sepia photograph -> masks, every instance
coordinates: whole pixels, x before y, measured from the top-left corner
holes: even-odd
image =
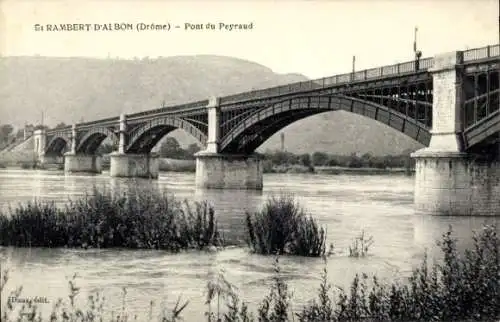
[[[0,322],[143,322],[204,321],[211,322],[434,321],[500,321],[500,0],[185,0],[0,0]]]

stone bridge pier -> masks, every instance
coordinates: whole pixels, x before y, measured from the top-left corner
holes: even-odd
[[[462,114],[463,110],[464,91],[463,72],[463,52],[453,52],[434,57],[433,78],[433,123],[429,147],[417,151],[411,155],[416,159],[416,170],[414,200],[416,210],[427,214],[444,215],[500,215],[500,165],[499,161],[484,160],[484,156],[474,155],[464,150],[463,131],[464,127]]]
[[[206,149],[196,154],[196,187],[208,189],[237,189],[262,190],[263,186],[263,168],[261,159],[255,155],[251,155],[220,153],[219,149],[220,133],[220,112],[219,99],[214,97],[210,99],[207,107],[208,111],[208,133]]]
[[[118,151],[110,154],[110,177],[131,177],[144,178],[157,179],[159,172],[159,162],[158,157],[155,153],[140,154],[126,153],[126,137],[127,133],[126,114],[120,114],[119,137],[119,142]]]
[[[97,155],[89,155],[81,153],[77,153],[76,150],[77,143],[76,138],[77,138],[76,125],[72,125],[71,142],[71,150],[64,154],[64,167],[65,173],[101,173],[102,171],[101,157]]]
[[[35,158],[38,163],[43,164],[47,161],[45,160],[46,138],[46,134],[44,129],[38,129],[33,132],[34,144],[34,154]]]

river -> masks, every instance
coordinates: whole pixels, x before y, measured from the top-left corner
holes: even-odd
[[[420,263],[426,249],[432,259],[439,255],[435,242],[451,223],[462,247],[470,246],[471,230],[480,228],[482,223],[496,223],[500,228],[500,218],[474,217],[445,217],[416,214],[413,209],[414,178],[398,174],[384,175],[359,175],[265,174],[263,192],[241,191],[196,190],[194,186],[194,173],[161,173],[159,179],[154,181],[110,178],[106,172],[100,175],[66,175],[61,171],[47,171],[0,169],[0,209],[6,211],[11,206],[36,198],[64,204],[69,197],[73,198],[82,195],[94,185],[98,188],[123,189],[131,186],[146,190],[152,188],[173,193],[178,199],[207,200],[214,205],[219,223],[227,233],[244,238],[244,212],[258,210],[268,196],[284,192],[292,194],[328,230],[328,244],[333,243],[336,253],[327,261],[329,280],[335,285],[347,287],[356,272],[366,272],[390,280],[408,276],[412,268]],[[243,247],[232,248],[215,253],[189,251],[178,254],[170,254],[162,251],[102,250],[15,248],[0,247],[2,268],[10,267],[8,291],[23,284],[23,297],[37,296],[46,297],[50,304],[40,304],[44,312],[50,311],[57,299],[68,294],[68,277],[77,274],[76,284],[81,288],[78,302],[85,301],[89,292],[98,291],[106,297],[105,310],[118,312],[122,305],[122,288],[126,288],[126,306],[129,312],[143,315],[149,313],[150,301],[154,300],[153,311],[157,312],[163,302],[171,309],[179,296],[190,301],[183,315],[186,321],[200,321],[205,311],[206,287],[211,272],[223,270],[226,278],[237,287],[240,297],[254,308],[268,291],[267,285],[272,282],[274,258],[251,254]],[[293,293],[293,308],[299,307],[315,295],[324,264],[321,259],[293,257],[282,257],[279,263]],[[367,258],[348,258],[348,246],[362,230],[373,237],[374,243]]]

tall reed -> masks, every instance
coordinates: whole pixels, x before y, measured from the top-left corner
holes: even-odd
[[[94,187],[92,193],[76,200],[71,200],[63,208],[59,208],[52,202],[35,201],[11,209],[9,214],[0,215],[0,245],[23,247],[62,247],[105,248],[115,247],[139,249],[160,249],[174,251],[190,248],[202,248],[208,246],[223,246],[223,241],[219,232],[213,208],[205,202],[192,204],[177,201],[171,196],[157,192],[152,192],[145,194],[130,192],[121,195],[107,191],[101,192]]]
[[[309,215],[294,201],[293,197],[282,195],[279,197],[272,197],[267,200],[262,210],[253,214],[246,212],[247,242],[249,246],[254,252],[267,255],[274,254],[287,254],[304,256],[317,257],[324,255],[325,251],[326,237],[326,230],[319,226],[315,220]]]

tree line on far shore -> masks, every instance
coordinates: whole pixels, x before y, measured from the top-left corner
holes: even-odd
[[[415,162],[410,156],[411,150],[404,151],[399,155],[391,155],[379,156],[368,153],[353,153],[350,155],[338,155],[330,153],[318,151],[311,153],[296,154],[288,151],[271,150],[267,150],[263,153],[259,153],[269,165],[276,166],[287,166],[296,165],[308,168],[319,167],[331,167],[360,168],[374,168],[378,169],[397,168],[414,168]],[[189,145],[185,148],[181,147],[178,141],[173,137],[167,137],[159,147],[158,153],[161,158],[166,158],[184,160],[195,160],[195,155],[201,148],[195,143]],[[98,150],[98,154],[106,154],[113,151],[113,146],[109,144],[102,144]]]
[[[311,153],[296,154],[288,151],[272,150],[267,150],[263,153],[259,153],[264,160],[274,166],[284,166],[297,165],[305,167],[329,167],[364,168],[375,168],[379,169],[394,168],[414,168],[415,162],[410,156],[411,150],[405,150],[399,155],[391,155],[379,156],[368,153],[353,153],[350,155],[338,155],[330,153],[318,151]],[[182,148],[178,141],[173,137],[167,137],[159,147],[158,151],[159,157],[183,160],[195,160],[194,154],[202,149],[195,143],[189,145],[185,148]],[[113,148],[110,144],[103,144],[99,149],[99,153],[104,154],[112,152]]]
[[[303,154],[296,154],[284,151],[266,151],[264,154],[265,159],[270,161],[273,165],[281,166],[292,165],[300,165],[306,167],[334,167],[357,168],[375,168],[379,169],[394,168],[414,168],[415,162],[410,156],[411,151],[409,150],[397,155],[391,155],[379,156],[368,153],[361,154],[357,153],[353,153],[349,155],[339,155],[317,151],[311,154],[307,153]]]

